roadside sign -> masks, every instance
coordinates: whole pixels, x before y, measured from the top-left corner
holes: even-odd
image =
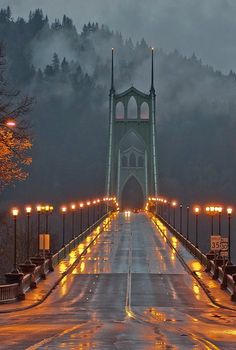
[[[211,249],[212,251],[216,251],[216,252],[221,250],[221,236],[219,235],[214,235],[212,236],[211,237]]]
[[[42,234],[40,234],[40,239],[39,244],[40,242],[39,246],[40,250],[49,250],[50,248],[50,235],[46,233]]]
[[[221,256],[228,257],[228,238],[226,237],[222,237],[221,240],[221,253],[220,251]]]

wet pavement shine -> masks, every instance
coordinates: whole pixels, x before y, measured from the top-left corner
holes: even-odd
[[[14,313],[0,315],[0,349],[69,349],[86,350],[90,349],[109,350],[117,349],[154,350],[177,349],[181,350],[202,349],[236,349],[236,312],[214,306],[197,282],[188,272],[178,259],[175,249],[168,245],[166,239],[146,213],[132,214],[121,213],[114,216],[110,224],[87,251],[73,271],[65,277],[46,300],[40,305],[31,309]],[[174,248],[180,244],[173,237]],[[63,274],[63,263],[60,268]]]

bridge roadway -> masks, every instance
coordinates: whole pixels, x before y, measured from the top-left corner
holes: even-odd
[[[79,349],[83,350],[94,349],[104,350],[109,349],[135,350],[170,349],[236,349],[236,312],[220,309],[213,306],[206,295],[180,263],[174,251],[165,241],[147,215],[143,213],[126,216],[122,213],[116,216],[107,230],[100,235],[93,246],[82,259],[71,274],[65,277],[44,303],[37,307],[26,311],[10,314],[0,315],[0,349]]]

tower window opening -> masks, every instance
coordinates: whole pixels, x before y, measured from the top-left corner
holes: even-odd
[[[137,104],[135,98],[132,96],[129,101],[128,106],[128,119],[137,119],[137,115],[138,111],[137,110]]]
[[[129,166],[132,167],[136,167],[137,166],[136,161],[136,157],[134,153],[132,152],[129,159]]]
[[[145,102],[143,102],[141,106],[140,113],[140,118],[144,120],[150,119],[149,118],[149,107],[147,103]]]
[[[116,119],[124,119],[124,106],[122,102],[118,102],[116,106]]]

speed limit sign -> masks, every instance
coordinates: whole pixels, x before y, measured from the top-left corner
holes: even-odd
[[[228,238],[226,237],[222,237],[221,240],[221,256],[228,257]]]
[[[211,250],[214,251],[220,251],[221,249],[221,236],[219,235],[215,235],[211,236]]]

